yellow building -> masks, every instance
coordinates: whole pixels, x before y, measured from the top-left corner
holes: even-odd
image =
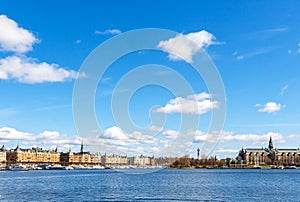
[[[7,163],[8,165],[15,164],[52,164],[59,163],[60,161],[60,153],[56,150],[58,149],[52,150],[45,150],[41,148],[37,147],[33,147],[32,149],[21,149],[18,145],[17,148],[6,151],[6,157]]]
[[[61,153],[60,158],[60,163],[65,166],[70,165],[96,165],[101,163],[101,158],[96,155],[90,154],[90,152],[84,152],[83,147],[83,142],[81,145],[81,149],[79,153],[75,153],[70,151],[66,153]]]
[[[108,156],[108,155],[105,154],[105,155],[101,157],[101,159],[102,165],[107,166],[113,166],[124,165],[128,165],[128,160],[127,156],[113,155]]]
[[[4,145],[3,145],[1,149],[0,150],[0,168],[3,167],[7,166],[6,165],[6,149]]]

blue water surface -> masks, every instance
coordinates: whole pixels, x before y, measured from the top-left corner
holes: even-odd
[[[28,171],[22,172],[4,171],[0,172],[0,201],[300,201],[300,169],[294,170],[280,170],[264,169],[258,170],[244,169],[238,170],[228,169],[212,169],[208,170],[186,169],[179,170],[175,169],[164,169],[159,171],[145,174],[129,174],[112,170],[92,170]]]

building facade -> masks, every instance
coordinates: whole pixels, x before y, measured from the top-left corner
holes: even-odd
[[[2,167],[3,169],[6,165],[6,149],[4,145],[3,145],[1,149],[0,150],[0,169]]]
[[[70,151],[66,153],[61,153],[60,156],[60,161],[61,165],[65,166],[72,165],[85,165],[83,166],[92,165],[97,165],[101,164],[101,158],[100,156],[95,154],[91,154],[90,152],[84,152],[83,143],[81,143],[81,147],[80,152],[77,153]]]
[[[274,148],[271,136],[270,138],[268,148],[242,148],[239,153],[237,160],[242,160],[247,162],[245,163],[256,165],[262,165],[266,164],[271,165],[282,165],[287,166],[296,165],[300,165],[300,152],[299,148],[297,149],[280,149]]]
[[[52,150],[45,150],[41,148],[37,147],[33,147],[32,149],[23,149],[18,146],[14,149],[11,149],[6,151],[6,159],[7,165],[16,164],[27,164],[31,165],[38,164],[52,164],[59,163],[60,161],[60,153],[56,150],[58,149]]]
[[[119,155],[106,155],[106,154],[101,157],[101,161],[102,165],[107,166],[113,166],[128,165],[128,160],[127,155],[123,156]]]
[[[132,165],[140,167],[147,166],[153,166],[155,164],[154,159],[154,157],[149,157],[141,155],[139,156],[130,157],[128,160],[129,165]]]

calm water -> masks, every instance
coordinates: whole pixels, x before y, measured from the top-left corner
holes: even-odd
[[[136,175],[120,173],[113,170],[88,170],[66,171],[39,171],[17,172],[8,171],[0,172],[0,201],[145,201],[149,200],[154,201],[300,201],[300,170],[176,170],[165,169],[158,172]]]

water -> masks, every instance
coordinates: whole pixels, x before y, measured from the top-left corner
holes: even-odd
[[[145,174],[133,175],[117,172],[113,170],[104,170],[42,171],[15,172],[9,171],[0,172],[0,189],[1,201],[151,201],[258,201],[300,201],[300,169],[296,170],[207,170],[188,170],[165,169],[158,172]]]

